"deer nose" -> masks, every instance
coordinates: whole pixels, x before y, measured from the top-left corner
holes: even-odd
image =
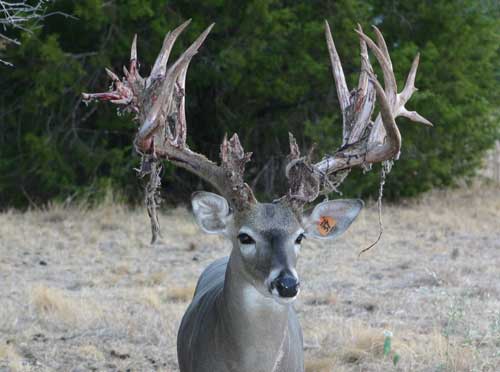
[[[298,293],[300,285],[298,279],[294,276],[289,273],[283,272],[271,283],[277,290],[280,297],[287,297],[285,298],[295,297]]]

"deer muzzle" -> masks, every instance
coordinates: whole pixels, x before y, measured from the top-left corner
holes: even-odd
[[[287,270],[283,270],[271,283],[270,287],[271,293],[285,299],[291,299],[295,298],[298,294],[300,289],[300,285],[299,280],[293,273]]]

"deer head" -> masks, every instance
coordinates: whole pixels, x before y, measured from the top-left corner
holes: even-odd
[[[343,233],[353,221],[361,210],[363,203],[358,200],[335,200],[323,202],[317,205],[309,215],[299,215],[285,200],[272,203],[253,203],[240,210],[231,207],[226,199],[216,194],[205,192],[197,192],[192,199],[193,212],[200,227],[208,234],[223,234],[233,243],[233,259],[237,261],[246,279],[264,296],[272,296],[285,302],[296,297],[299,290],[299,279],[296,269],[296,265],[301,243],[304,237],[331,239]]]
[[[358,28],[361,50],[361,72],[357,89],[349,92],[328,23],[325,22],[327,43],[343,120],[343,145],[331,155],[327,155],[319,162],[313,163],[309,156],[302,156],[293,135],[289,134],[290,152],[286,173],[289,184],[288,193],[272,203],[259,203],[250,188],[244,181],[244,169],[252,154],[244,151],[236,134],[229,139],[224,138],[220,148],[220,165],[191,150],[186,143],[187,128],[185,112],[185,80],[189,63],[214,25],[209,26],[178,59],[167,68],[169,54],[176,39],[189,23],[188,21],[166,35],[160,52],[148,78],[140,77],[137,67],[136,37],[133,41],[129,69],[124,69],[125,76],[122,80],[108,69],[115,89],[107,93],[83,94],[84,100],[109,100],[136,114],[136,119],[140,125],[134,142],[137,152],[153,159],[164,159],[197,175],[211,184],[220,195],[200,191],[193,195],[192,206],[198,224],[207,233],[225,235],[233,244],[233,255],[244,277],[262,294],[285,302],[295,298],[299,290],[299,280],[295,268],[301,242],[304,237],[331,239],[340,235],[349,227],[362,208],[361,200],[339,200],[325,201],[315,206],[311,213],[304,214],[304,205],[315,201],[321,194],[325,194],[340,185],[352,167],[359,166],[369,168],[371,164],[395,160],[399,156],[401,145],[401,136],[395,121],[395,117],[402,116],[427,125],[432,125],[417,113],[408,111],[404,106],[416,89],[414,83],[419,57],[415,58],[403,90],[399,95],[386,43],[378,29],[374,27],[377,43],[373,41]],[[369,60],[367,47],[373,52],[383,71],[384,87],[377,80]],[[374,121],[371,117],[377,100],[380,111]]]

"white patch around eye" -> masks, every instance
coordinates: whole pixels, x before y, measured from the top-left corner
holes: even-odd
[[[242,244],[242,243],[238,241],[239,246],[243,256],[247,257],[251,257],[255,256],[256,252],[256,245],[255,243],[251,244]],[[254,239],[253,237],[254,235],[252,230],[246,227],[242,227],[239,231],[238,235],[241,234],[246,234]]]
[[[305,232],[302,228],[295,233],[296,238],[295,236],[294,246],[294,251],[295,255],[298,255],[300,252],[301,244],[299,244],[295,243],[296,240],[299,236],[303,234],[304,236],[301,242],[302,244],[305,238]]]
[[[300,253],[301,245],[302,244],[294,244],[294,251],[295,255],[298,255]]]
[[[256,247],[255,244],[241,244],[240,242],[239,247],[240,245],[240,250],[245,257],[251,257],[255,256],[256,251]]]

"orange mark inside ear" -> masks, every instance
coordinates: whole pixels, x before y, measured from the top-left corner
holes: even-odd
[[[335,219],[329,216],[321,216],[318,223],[317,227],[319,232],[321,236],[327,236],[332,230],[336,225],[336,223]]]

